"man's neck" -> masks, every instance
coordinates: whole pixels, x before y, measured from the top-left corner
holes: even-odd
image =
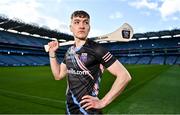
[[[82,47],[85,43],[87,39],[82,40],[77,38],[75,38],[75,45],[78,49],[78,47]]]

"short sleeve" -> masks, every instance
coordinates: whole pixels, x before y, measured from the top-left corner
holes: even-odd
[[[96,54],[97,57],[101,64],[107,68],[113,64],[117,59],[106,49],[103,47],[99,45],[98,45],[95,50]]]
[[[66,64],[66,52],[63,59],[61,62],[62,63]]]
[[[62,62],[60,62],[66,64],[65,57]]]

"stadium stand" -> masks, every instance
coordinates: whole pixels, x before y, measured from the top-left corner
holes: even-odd
[[[177,57],[175,56],[168,56],[166,59],[165,64],[172,65],[176,62]]]
[[[48,54],[44,50],[43,46],[53,39],[53,38],[57,38],[59,40],[64,40],[66,41],[73,40],[73,36],[59,32],[55,30],[50,30],[46,28],[24,23],[18,20],[12,20],[5,17],[0,16],[0,66],[34,66],[49,65],[49,61]],[[157,32],[137,33],[133,35],[133,41],[127,42],[129,43],[123,42],[125,43],[116,42],[102,43],[102,46],[106,47],[109,51],[119,59],[121,63],[126,64],[167,64],[171,65],[176,64],[180,65],[180,29],[175,29],[173,30],[166,30]],[[70,46],[64,46],[57,50],[58,57],[58,61],[61,62],[67,49]],[[11,32],[8,30],[13,30],[17,32]],[[29,34],[21,34],[24,32]],[[37,34],[39,36],[33,36]]]
[[[44,28],[28,24],[26,24],[16,20],[12,20],[5,17],[0,17],[0,29],[1,27],[0,34],[0,66],[30,66],[49,65],[49,59],[47,54],[44,50],[44,45],[48,43],[51,39],[51,38],[55,38],[59,39],[60,38],[63,40],[71,40],[74,38],[73,37],[67,34],[62,33]],[[65,52],[67,48],[65,47],[57,51],[60,52],[57,60],[62,61]],[[30,33],[27,35],[25,35],[21,33],[23,32]],[[18,32],[11,32],[7,30],[14,30]],[[50,37],[46,40],[45,37]],[[38,37],[33,35],[39,35]]]
[[[180,65],[180,55],[177,59],[176,63],[174,63]]]
[[[143,56],[145,57],[138,57],[140,58],[136,64],[150,64],[151,60],[151,57],[147,56]]]
[[[175,29],[170,31],[165,30],[165,31],[154,32],[140,33],[134,34],[133,38],[136,40],[132,41],[128,42],[130,43],[107,43],[101,45],[103,45],[111,50],[111,51],[122,63],[127,64],[170,64],[170,65],[179,63],[178,58],[180,54],[180,30]],[[142,40],[140,39],[143,38]]]
[[[166,59],[162,56],[156,56],[152,58],[151,63],[152,64],[159,64],[163,65],[165,60]]]

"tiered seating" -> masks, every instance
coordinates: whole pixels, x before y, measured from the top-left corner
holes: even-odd
[[[49,40],[41,38],[33,37],[34,36],[29,36],[18,34],[8,32],[4,31],[0,31],[0,66],[22,66],[29,65],[33,66],[40,65],[49,65],[49,60],[48,53],[45,52],[43,46],[49,42]],[[61,56],[60,58],[58,54],[58,60],[60,62],[62,61],[62,57]],[[61,51],[62,54],[65,53],[64,51]],[[63,49],[62,47],[61,49]]]
[[[6,32],[4,31],[0,31],[0,42],[2,43],[15,44],[20,45],[31,46],[40,47],[44,47],[42,46],[46,44],[50,41],[49,40],[41,38],[39,38],[31,36],[21,35],[13,33]]]
[[[125,64],[136,64],[139,59],[139,57],[131,57],[127,58],[127,60],[125,62]]]
[[[0,65],[3,66],[1,65],[6,66],[30,66],[49,65],[49,58],[46,56],[28,56],[12,55],[0,55]],[[62,60],[63,59],[58,57],[58,61],[61,62]]]
[[[165,58],[162,56],[156,56],[152,58],[151,64],[159,64],[163,65],[165,61]]]
[[[177,58],[176,63],[174,63],[180,65],[180,56],[178,57]]]
[[[149,64],[151,60],[151,57],[145,56],[146,57],[142,57],[138,60],[137,64]]]
[[[6,65],[20,66],[21,66],[21,62],[18,61],[13,59],[11,56],[5,55],[0,55],[0,59],[3,64]]]
[[[112,54],[116,56],[121,62],[121,63],[128,64],[176,64],[176,59],[179,54],[178,50],[177,49],[179,46],[180,40],[177,36],[177,38],[163,38],[155,39],[141,40],[133,41],[126,43],[111,43],[101,44],[105,47],[110,50]],[[135,58],[132,58],[133,57]],[[165,58],[166,57],[168,58]]]
[[[163,38],[164,39],[160,38],[162,39],[152,39],[146,40],[132,41],[128,43],[124,42],[126,43],[106,43],[102,45],[104,46],[111,49],[112,50],[121,50],[136,49],[145,49],[152,48],[150,49],[155,48],[165,48],[172,47],[176,47],[180,46],[178,44],[179,40],[180,42],[179,38],[165,38],[167,39]]]
[[[117,43],[106,43],[101,45],[105,47],[111,52],[111,53],[119,59],[121,63],[126,64],[180,64],[180,58],[179,53],[177,49],[179,48],[180,39],[178,38],[161,38],[159,39],[137,40],[136,41]],[[35,65],[48,65],[49,63],[48,53],[44,52],[44,50],[43,45],[48,44],[49,40],[41,38],[30,36],[23,35],[19,34],[11,33],[4,31],[0,31],[0,66],[4,65],[9,66],[9,65],[14,66]],[[64,59],[64,54],[69,46],[65,46],[60,48],[61,51],[58,50],[58,61],[60,62]],[[172,52],[168,51],[170,50],[174,51]]]
[[[165,64],[167,64],[171,65],[175,64],[177,57],[175,56],[168,56],[166,59]]]
[[[125,63],[127,59],[126,57],[122,57],[120,59],[119,57],[119,61],[122,63]]]

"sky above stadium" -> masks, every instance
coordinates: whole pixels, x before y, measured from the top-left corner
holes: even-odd
[[[177,28],[180,28],[180,0],[0,0],[0,15],[5,16],[11,19],[19,19],[26,23],[35,24],[53,29],[59,30],[61,32],[72,34],[69,30],[70,18],[71,13],[75,10],[85,10],[90,14],[91,18],[91,31],[89,36],[92,37],[109,33],[117,29],[121,25],[125,22],[127,22],[133,26],[135,33],[139,33],[156,31],[165,30],[169,30]]]

